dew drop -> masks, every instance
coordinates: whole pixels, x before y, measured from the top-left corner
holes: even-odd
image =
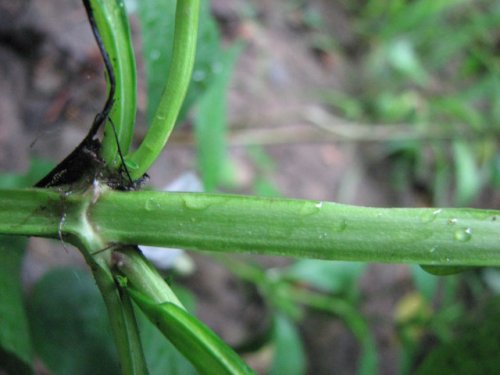
[[[214,74],[218,74],[222,72],[223,71],[223,67],[222,63],[218,62],[212,64],[212,71]]]
[[[197,210],[203,210],[209,207],[209,203],[203,199],[202,199],[195,197],[185,197],[183,198],[185,206],[190,209]]]
[[[319,212],[319,209],[318,205],[311,202],[305,202],[301,209],[300,214],[303,216],[309,216],[315,214]]]
[[[193,81],[199,82],[205,80],[206,78],[206,73],[202,70],[197,70],[193,72],[192,77]]]
[[[457,241],[464,242],[470,241],[472,238],[472,229],[470,228],[463,228],[461,229],[456,231],[454,235],[454,236]]]
[[[436,210],[435,210],[431,213],[427,212],[422,216],[421,221],[424,223],[428,223],[433,222],[442,211],[442,209],[438,209]]]
[[[154,61],[158,60],[160,58],[161,54],[161,52],[160,51],[155,49],[150,52],[150,59]]]
[[[145,209],[148,211],[151,211],[160,207],[160,205],[155,199],[151,198],[150,198],[146,201],[145,205]]]

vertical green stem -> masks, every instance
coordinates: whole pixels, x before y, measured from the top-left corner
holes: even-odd
[[[110,269],[111,261],[111,251],[106,249],[106,245],[88,220],[87,211],[93,203],[91,195],[81,200],[73,201],[72,196],[66,197],[66,202],[68,218],[65,222],[68,226],[69,231],[73,232],[72,228],[80,228],[71,235],[75,237],[74,243],[80,250],[91,270],[102,295],[107,309],[114,339],[120,360],[122,375],[144,375],[148,373],[133,309],[128,295],[122,294]]]
[[[135,316],[128,296],[121,294],[115,282],[112,274],[108,266],[108,262],[98,258],[93,260],[88,260],[89,256],[86,256],[87,260],[91,267],[94,277],[103,297],[108,313],[115,342],[120,360],[122,374],[127,375],[142,375],[148,373],[144,357],[138,329],[135,320]]]
[[[130,172],[133,179],[140,178],[150,167],[162,151],[174,126],[189,85],[195,57],[200,1],[196,0],[177,0],[174,39],[172,58],[165,88],[152,123],[143,141],[137,150],[127,157],[127,163],[131,170]]]

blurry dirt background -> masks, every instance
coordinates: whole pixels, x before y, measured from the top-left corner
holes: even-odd
[[[340,90],[353,82],[356,72],[358,46],[350,28],[350,17],[342,7],[342,1],[320,0],[309,1],[322,15],[329,31],[350,54],[342,56],[313,48],[311,34],[297,13],[288,11],[288,1],[242,0],[213,0],[212,7],[226,41],[245,40],[246,47],[236,67],[228,97],[230,113],[229,155],[235,167],[236,179],[232,192],[251,193],[256,179],[265,178],[284,196],[375,206],[422,206],[428,199],[417,189],[396,192],[389,182],[389,172],[381,144],[339,142],[325,136],[315,121],[330,115],[317,103],[320,91],[333,87]],[[105,88],[101,59],[79,0],[0,0],[0,171],[5,172],[25,172],[33,156],[59,161],[74,148],[85,135],[94,117],[104,104]],[[206,255],[193,255],[198,270],[184,281],[198,296],[199,316],[232,344],[238,345],[267,323],[265,309],[257,296]],[[380,374],[396,374],[399,358],[393,317],[395,304],[411,287],[407,267],[394,265],[371,265],[359,283],[363,298],[362,306],[377,340]],[[311,312],[301,325],[309,358],[308,374],[351,374],[355,372],[358,349],[355,339],[340,321]],[[194,147],[186,138],[174,134],[172,141],[151,171],[151,184],[160,189],[186,171],[196,169]],[[58,243],[32,239],[24,275],[27,288],[50,267],[67,264],[83,264],[77,251],[63,249]],[[247,144],[261,145],[271,158],[273,165],[263,171],[248,153]],[[146,97],[144,77],[139,75],[139,125],[144,126]],[[270,267],[286,264],[287,259],[259,257],[259,261]],[[265,369],[267,359],[249,358],[254,366]],[[184,135],[191,128],[188,122],[178,130]],[[138,22],[132,17],[133,30],[138,31]],[[136,39],[136,52],[140,53],[140,41]],[[138,56],[139,70],[143,64]]]

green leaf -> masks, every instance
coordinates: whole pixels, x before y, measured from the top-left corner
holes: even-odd
[[[26,243],[26,239],[21,237],[14,237],[0,236],[0,373],[3,370],[13,374],[27,374],[31,373],[32,358],[32,351],[31,342],[26,315],[24,307],[20,274],[23,256]]]
[[[452,275],[464,272],[469,270],[473,268],[472,267],[464,266],[455,266],[437,265],[439,266],[431,265],[422,265],[421,268],[426,272],[432,275],[439,276],[445,276]]]
[[[23,174],[0,173],[0,188],[5,189],[9,188],[24,187],[31,187],[38,181],[46,175],[54,167],[53,163],[40,159],[32,157],[30,167],[27,173]]]
[[[421,85],[425,85],[428,79],[426,70],[419,58],[417,52],[416,52],[414,43],[410,40],[406,38],[398,38],[394,40],[391,40],[386,47],[385,53],[388,64],[397,71],[404,77],[410,79],[417,84]]]
[[[145,68],[147,87],[147,114],[148,124],[151,123],[164,88],[171,59],[175,19],[176,0],[151,0],[147,1],[137,1],[138,14],[141,25],[142,53],[145,63]]]
[[[484,282],[488,287],[495,295],[500,296],[500,269],[491,267],[492,268],[485,268],[482,272],[482,278]]]
[[[276,314],[274,322],[274,330],[273,337],[275,349],[273,360],[269,374],[272,375],[281,375],[279,374],[296,375],[305,374],[306,366],[306,361],[303,347],[301,339],[296,327],[290,320],[281,314]]]
[[[433,298],[439,283],[439,278],[435,277],[432,272],[427,271],[427,270],[420,266],[415,265],[411,265],[410,268],[412,275],[413,282],[417,290],[426,298],[427,302],[432,302]]]
[[[151,323],[140,309],[136,309],[136,315],[138,322],[142,342],[147,365],[150,375],[176,374],[189,375],[194,375],[198,374],[188,360],[167,340],[153,323]]]
[[[482,312],[477,320],[468,322],[464,328],[462,328],[452,341],[440,345],[429,354],[415,373],[419,375],[458,375],[481,374],[496,374],[500,366],[500,329],[499,321],[500,315],[500,298],[495,298],[490,301],[486,309]]]
[[[298,261],[294,264],[285,272],[286,276],[306,282],[310,283],[314,287],[326,292],[333,293],[343,293],[352,291],[364,270],[367,264],[356,262],[343,262],[327,261],[308,259]]]
[[[207,327],[201,322],[183,309],[174,304],[170,303],[156,304],[144,295],[129,288],[127,290],[137,304],[148,317],[183,355],[187,358],[200,373],[205,374],[223,375],[252,374],[254,373],[230,347],[229,347]]]
[[[200,19],[198,34],[197,47],[192,79],[179,118],[180,120],[184,117],[191,106],[195,104],[212,85],[217,81],[219,76],[225,76],[225,62],[227,57],[226,52],[221,48],[220,35],[216,21],[211,13],[210,0],[201,0]]]
[[[198,163],[204,185],[206,191],[213,191],[220,183],[222,179],[227,157],[226,156],[227,109],[226,96],[227,86],[229,82],[234,64],[241,51],[241,45],[235,45],[225,53],[220,66],[221,72],[215,79],[212,84],[202,97],[199,104],[195,122]]]
[[[455,195],[455,204],[458,206],[468,205],[477,195],[481,187],[482,181],[476,162],[475,154],[470,144],[463,141],[455,141],[453,144],[453,151],[455,163],[456,186]]]
[[[71,269],[67,268],[52,271],[45,275],[36,285],[30,300],[29,316],[33,335],[35,350],[48,368],[56,375],[116,374],[120,373],[117,355],[110,331],[110,326],[106,309],[101,296],[91,276],[86,272],[79,269]]]

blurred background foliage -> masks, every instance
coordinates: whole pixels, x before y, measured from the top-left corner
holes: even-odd
[[[416,138],[388,143],[388,150],[393,160],[394,180],[401,185],[414,181],[423,186],[430,192],[433,205],[469,205],[486,189],[499,189],[500,155],[498,145],[500,130],[500,73],[499,42],[500,4],[494,1],[397,0],[393,1],[343,2],[355,18],[356,41],[360,44],[356,58],[362,61],[356,87],[352,92],[325,93],[325,102],[348,119],[377,124],[393,123],[413,129]]]

